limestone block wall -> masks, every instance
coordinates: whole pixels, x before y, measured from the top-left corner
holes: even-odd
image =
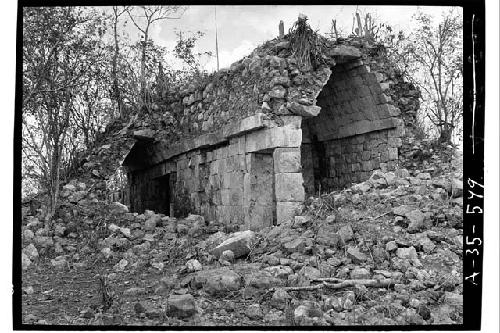
[[[327,141],[323,143],[325,147],[324,165],[321,165],[320,157],[315,153],[311,144],[304,144],[302,148],[303,154],[303,163],[307,163],[308,167],[310,171],[319,170],[324,170],[322,174],[318,173],[316,176],[318,183],[314,185],[315,178],[312,172],[304,173],[304,182],[307,193],[313,193],[318,190],[318,185],[321,184],[322,191],[326,191],[345,187],[352,183],[361,182],[369,178],[374,169],[381,169],[385,171],[396,169],[398,158],[398,148],[402,142],[397,128],[391,129],[373,132],[335,140]]]
[[[367,179],[373,170],[381,168],[394,169],[398,158],[398,148],[402,143],[401,138],[404,134],[404,128],[403,121],[398,118],[400,110],[390,103],[390,98],[383,93],[389,87],[383,82],[384,76],[377,72],[372,72],[370,66],[361,60],[338,65],[333,68],[331,77],[319,95],[317,103],[322,108],[318,116],[304,120],[303,127],[302,163],[304,171],[304,185],[307,193],[314,193],[320,190],[325,191],[341,188],[351,183],[359,182]]]
[[[211,220],[216,219],[226,225],[238,225],[244,228],[257,229],[279,223],[293,215],[304,200],[304,191],[300,160],[301,128],[301,117],[283,117],[284,126],[265,128],[232,138],[224,145],[212,150],[196,151],[181,155],[177,160],[177,177],[176,192],[188,191],[195,210]]]
[[[284,116],[281,120],[282,126],[266,127],[240,133],[217,145],[192,150],[161,162],[152,167],[135,171],[132,176],[131,193],[133,210],[154,209],[155,205],[160,205],[165,196],[161,194],[161,183],[157,182],[168,174],[172,183],[172,201],[178,211],[183,204],[189,211],[203,215],[208,220],[217,220],[226,225],[236,225],[242,228],[255,230],[281,222],[293,216],[301,206],[305,196],[301,168],[300,146],[302,141],[301,116]],[[149,159],[154,160],[154,153]]]

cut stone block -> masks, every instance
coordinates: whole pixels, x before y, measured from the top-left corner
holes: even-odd
[[[296,102],[291,102],[290,105],[289,110],[293,113],[300,116],[307,117],[312,117],[316,116],[320,113],[321,109],[321,107],[314,105],[306,105],[300,104]]]
[[[300,148],[276,148],[273,154],[274,162],[274,169],[276,173],[295,173],[300,172],[301,168],[301,161]]]
[[[304,201],[305,197],[305,190],[304,192],[302,173],[279,173],[275,175],[275,184],[276,201],[281,202],[300,202]]]
[[[302,140],[302,129],[297,129],[295,123],[293,123],[285,126],[266,129],[257,132],[247,133],[245,141],[245,152],[256,152],[279,147],[300,147]]]
[[[389,156],[389,160],[397,160],[398,158],[398,148],[389,148],[388,150]]]
[[[244,223],[244,228],[257,231],[267,227],[271,227],[273,223],[275,207],[272,202],[268,205],[256,205],[258,204],[243,207]]]
[[[140,130],[134,131],[133,136],[138,140],[153,140],[154,138],[154,134],[155,134],[154,130],[148,129],[144,129]]]
[[[274,182],[273,159],[271,154],[265,154],[253,153],[247,155],[247,165],[248,173],[244,174],[243,185],[243,205],[245,226],[250,229],[257,230],[267,226],[272,226],[275,213],[275,208],[274,204],[275,200],[273,192],[274,188]]]
[[[361,52],[356,48],[352,46],[346,45],[340,45],[329,49],[329,55],[338,58],[338,62],[340,63],[352,60],[361,57]]]

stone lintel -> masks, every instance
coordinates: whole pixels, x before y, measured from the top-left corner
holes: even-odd
[[[325,141],[339,139],[371,132],[385,129],[397,127],[398,123],[396,118],[385,118],[387,119],[373,120],[361,120],[351,124],[347,127],[340,127],[337,131],[328,133],[327,135],[322,135],[317,138],[321,141]]]
[[[140,129],[142,130],[137,130],[133,132],[133,137],[138,140],[149,141],[155,140],[154,139],[154,137],[155,131],[150,129]]]
[[[339,45],[334,47],[333,47],[328,50],[328,55],[334,58],[337,63],[343,63],[356,59],[360,58],[362,55],[359,49],[355,47],[347,45]]]

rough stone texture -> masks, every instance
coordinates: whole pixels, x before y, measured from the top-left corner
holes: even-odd
[[[277,202],[277,224],[279,225],[292,219],[295,215],[299,213],[302,208],[302,203],[300,202]]]
[[[366,255],[359,251],[359,249],[354,247],[348,247],[347,252],[346,250],[347,257],[348,257],[353,260],[354,263],[360,263],[368,260],[368,258]]]
[[[346,242],[353,239],[354,235],[354,233],[351,226],[350,225],[346,225],[346,226],[341,227],[338,232],[338,233],[341,238],[343,242]]]
[[[189,272],[193,272],[202,270],[202,266],[200,262],[196,259],[191,259],[186,262],[186,267],[188,271]]]
[[[234,258],[238,258],[247,254],[250,252],[253,239],[254,239],[255,235],[253,231],[247,230],[248,231],[236,232],[229,238],[217,246],[209,252],[214,256],[219,257],[223,252],[227,250],[231,250],[234,254]]]
[[[24,253],[22,253],[22,269],[25,270],[31,265],[31,261],[28,256]]]
[[[250,318],[251,319],[261,319],[263,316],[263,312],[261,306],[258,304],[251,304],[246,310],[245,312],[246,316]]]
[[[305,192],[304,193],[302,174],[300,173],[278,173],[275,178],[276,190],[276,200],[279,202],[301,202],[304,200]]]
[[[338,188],[367,179],[374,169],[392,170],[396,168],[400,148],[403,144],[404,126],[414,120],[414,116],[406,116],[418,108],[418,93],[412,86],[401,81],[383,55],[350,45],[332,45],[325,54],[328,64],[309,69],[299,68],[287,43],[281,44],[279,40],[273,40],[258,48],[250,55],[213,75],[202,83],[193,83],[171,96],[166,96],[164,105],[167,128],[159,128],[158,124],[148,124],[156,129],[155,134],[145,130],[136,131],[137,141],[124,162],[128,172],[131,211],[141,212],[147,208],[166,214],[179,214],[183,211],[197,212],[209,221],[217,220],[225,224],[254,230],[280,223],[291,218],[307,194]]]
[[[246,159],[248,167],[248,173],[244,174],[243,197],[243,207],[245,227],[254,230],[259,230],[263,227],[267,227],[272,225],[275,219],[275,199],[273,191],[274,178],[273,165],[273,157],[269,154],[250,154]]]
[[[418,258],[417,253],[414,247],[412,246],[408,248],[398,248],[396,254],[399,258],[404,259],[416,259]]]
[[[173,316],[181,318],[185,318],[190,317],[196,313],[195,300],[193,296],[188,294],[182,295],[172,295],[168,298],[167,303],[167,307],[166,314],[169,316]]]
[[[244,275],[245,286],[248,287],[260,289],[268,289],[272,287],[276,287],[282,285],[282,281],[278,278],[274,276],[271,272],[266,270],[262,271],[256,270],[255,269]]]
[[[300,148],[276,148],[274,151],[274,169],[276,173],[297,173],[301,171],[301,165]]]
[[[284,289],[278,288],[273,294],[271,299],[270,302],[271,306],[272,306],[279,309],[284,309],[286,305],[287,300],[291,299],[291,297]]]
[[[22,250],[22,253],[26,255],[30,260],[34,260],[38,259],[39,255],[39,254],[36,248],[33,244],[30,244]]]
[[[395,168],[395,162],[398,158],[397,149],[402,143],[400,137],[404,135],[403,123],[398,118],[400,111],[384,93],[380,86],[379,75],[361,60],[350,66],[344,65],[335,66],[328,82],[318,96],[318,103],[323,109],[317,117],[304,120],[302,125],[305,146],[302,151],[302,164],[312,165],[314,170],[314,177],[304,177],[308,194],[321,183],[321,189],[331,189],[338,188],[367,179],[373,170],[380,168],[383,162],[391,170]]]
[[[331,226],[322,226],[319,230],[317,235],[316,237],[316,241],[321,244],[325,245],[331,248],[339,248],[342,244],[343,243],[342,236],[338,233],[336,233],[334,228]]]
[[[194,278],[193,283],[195,287],[202,287],[208,293],[212,295],[223,295],[228,292],[235,291],[239,290],[241,283],[241,277],[236,273],[231,270],[223,268],[224,269],[216,269],[198,272]]]
[[[221,262],[226,261],[230,263],[234,262],[235,256],[232,250],[226,250],[222,252],[219,258],[219,259]]]
[[[363,268],[354,268],[350,273],[351,279],[369,279],[371,276],[370,272],[367,269]]]

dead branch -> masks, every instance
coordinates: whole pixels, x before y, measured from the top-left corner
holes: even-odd
[[[371,221],[372,219],[372,221],[382,217],[390,213],[390,211],[386,212],[377,216],[370,218]]]
[[[311,281],[323,283],[309,286],[285,287],[278,287],[272,288],[268,291],[273,292],[279,289],[287,291],[304,291],[317,290],[325,288],[336,289],[340,289],[349,287],[353,287],[357,285],[362,285],[367,287],[380,288],[387,288],[394,285],[396,283],[391,279],[385,279],[381,280],[373,279],[366,279],[344,280],[336,278],[319,278]],[[336,283],[328,283],[330,282],[338,282]]]
[[[321,284],[309,286],[305,286],[289,287],[275,287],[270,289],[269,291],[272,292],[277,291],[275,290],[281,289],[287,291],[304,291],[317,290],[321,289],[325,287],[325,283]]]
[[[345,281],[345,280],[333,277],[330,277],[326,278],[317,278],[310,281],[312,282],[340,282]]]
[[[358,285],[362,285],[367,287],[382,288],[386,288],[391,286],[394,285],[394,281],[391,279],[378,280],[370,279],[362,279],[358,280],[345,280],[341,282],[337,283],[330,283],[324,282],[325,286],[332,289],[340,289],[348,287],[352,287]]]

